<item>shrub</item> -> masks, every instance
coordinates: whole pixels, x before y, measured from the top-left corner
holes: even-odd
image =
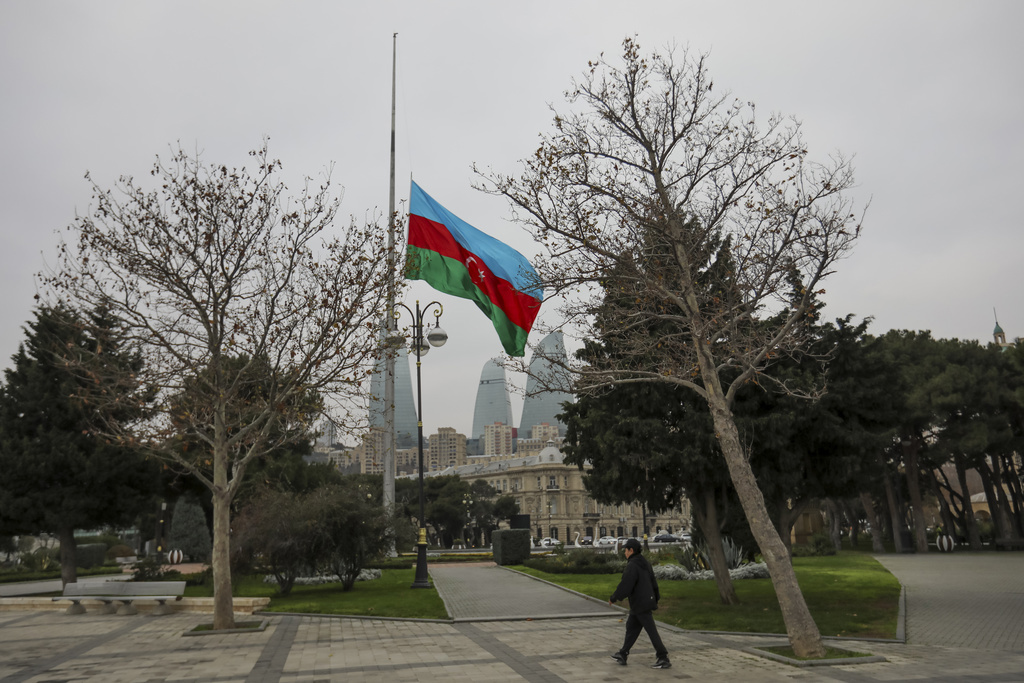
[[[168,544],[168,548],[179,550],[194,561],[204,561],[209,558],[212,548],[211,537],[205,514],[196,499],[191,496],[182,496],[175,504],[171,524]]]
[[[134,570],[133,581],[164,581],[181,580],[182,575],[178,570],[165,570],[163,565],[157,561],[155,557],[150,556],[138,562],[133,565]]]
[[[87,544],[78,545],[76,549],[76,562],[77,566],[86,569],[103,565],[105,561],[106,557],[107,546],[103,543],[91,543]]]
[[[811,537],[810,541],[806,544],[794,546],[791,554],[795,557],[822,556],[828,556],[835,555],[836,551],[830,537],[824,533],[816,533]]]
[[[21,564],[31,572],[44,572],[52,570],[60,567],[59,550],[54,548],[50,548],[40,547],[33,551],[23,553],[20,557]]]
[[[530,532],[526,529],[495,530],[492,535],[492,546],[494,561],[500,566],[522,563],[530,557]]]
[[[522,564],[530,568],[549,573],[560,574],[617,574],[622,572],[625,566],[625,560],[617,555],[598,553],[585,550],[576,550],[568,553],[548,557],[527,559]]]
[[[78,547],[88,544],[103,544],[105,550],[117,545],[124,543],[116,534],[108,533],[77,537],[76,540]]]
[[[696,572],[710,569],[711,564],[703,545],[691,545],[681,546],[674,549],[674,555],[677,562],[689,572]]]
[[[109,548],[106,553],[106,558],[110,560],[116,560],[117,558],[128,557],[132,557],[136,555],[136,551],[128,545],[121,544],[119,545],[115,545]]]

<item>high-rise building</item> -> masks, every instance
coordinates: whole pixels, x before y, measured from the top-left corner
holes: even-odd
[[[513,453],[513,426],[499,422],[496,422],[485,426],[483,440],[483,455],[494,455],[511,456]]]
[[[572,394],[556,389],[566,383],[560,379],[568,375],[562,368],[568,363],[562,333],[556,330],[542,339],[530,362],[523,410],[518,433],[524,436],[531,434],[533,426],[546,424],[558,427],[558,435],[564,437],[566,428],[556,417],[562,410],[561,403],[573,400]]]
[[[427,462],[425,466],[425,471],[437,471],[466,464],[467,453],[466,448],[466,436],[458,433],[454,428],[444,427],[438,429],[437,433],[428,436]]]
[[[395,367],[395,449],[415,447],[418,431],[418,420],[415,408],[409,363],[409,353],[407,348],[403,347],[396,350]],[[371,393],[369,415],[370,427],[382,430],[386,428],[385,420],[384,385],[385,363],[382,357],[375,365],[370,387]]]
[[[498,363],[497,359],[490,359],[483,367],[480,378],[475,402],[472,432],[469,436],[470,439],[483,439],[485,426],[499,422],[509,426],[513,424],[510,398],[506,383],[505,369]]]

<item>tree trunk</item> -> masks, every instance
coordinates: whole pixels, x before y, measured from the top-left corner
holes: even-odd
[[[1003,520],[1004,532],[1003,538],[1012,539],[1019,539],[1016,522],[1012,512],[1006,489],[1003,483],[1002,465],[1001,456],[992,456],[992,469],[993,485],[996,495],[996,504]],[[990,510],[994,507],[990,502]]]
[[[849,535],[851,549],[857,549],[860,533],[860,516],[856,508],[856,504],[852,499],[848,499],[841,502],[842,508],[850,524],[850,537]]]
[[[895,551],[898,553],[904,552],[902,540],[902,532],[904,528],[901,511],[897,502],[894,488],[888,468],[884,468],[883,482],[885,487],[886,497],[888,505]]]
[[[72,527],[64,527],[59,530],[62,587],[70,583],[77,583],[77,543],[75,539]]]
[[[978,551],[982,550],[982,545],[978,528],[971,500],[971,495],[968,487],[963,455],[958,453],[954,457],[954,461],[958,479],[963,499],[963,512],[965,527],[965,533],[971,550]]]
[[[903,442],[903,447],[905,462],[905,471],[912,512],[916,551],[923,553],[928,552],[928,544],[922,497],[920,489],[920,468],[918,460],[919,443],[916,438]]]
[[[808,505],[811,501],[806,498],[801,498],[796,500],[791,499],[783,501],[779,504],[778,521],[776,528],[781,540],[784,544],[790,557],[792,556],[793,529],[797,521]]]
[[[734,486],[754,537],[766,562],[777,596],[791,646],[798,657],[815,658],[824,657],[825,651],[819,629],[810,613],[800,589],[787,548],[769,517],[763,496],[742,446],[737,427],[713,372],[703,372],[708,400],[719,442]]]
[[[1017,527],[1019,533],[1024,537],[1024,492],[1021,487],[1021,477],[1012,458],[1007,458],[1004,464],[1005,470],[1004,469],[1006,483],[1010,490],[1010,498],[1012,505],[1011,513],[1013,514]]]
[[[991,472],[985,463],[981,462],[977,468],[983,484],[985,491],[992,522],[994,526],[993,534],[995,539],[1006,538],[1006,521],[1002,514],[995,491]]]
[[[216,630],[235,628],[233,609],[232,582],[230,564],[230,512],[231,496],[226,490],[218,489],[213,492],[213,548],[211,560],[214,585],[214,608],[213,627]]]
[[[940,508],[940,515],[942,519],[943,534],[949,535],[955,539],[955,533],[956,527],[954,518],[952,512],[945,496],[944,495],[935,470],[930,471],[931,484]],[[938,537],[938,532],[935,537]]]
[[[715,579],[722,604],[731,605],[739,603],[727,565],[722,543],[722,537],[717,518],[717,507],[713,490],[708,490],[701,496],[694,496],[691,500],[691,508],[705,537]]]
[[[838,504],[832,499],[826,499],[825,504],[829,518],[829,533],[834,549],[838,552],[842,549],[841,544],[841,520],[842,516]]]
[[[876,513],[873,500],[868,492],[860,492],[860,498],[865,511],[865,515],[868,521],[870,534],[872,539],[872,551],[876,553],[884,553],[884,546],[882,538],[882,531],[879,519]]]

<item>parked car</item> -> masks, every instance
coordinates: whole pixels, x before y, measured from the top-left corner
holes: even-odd
[[[617,539],[611,536],[601,536],[594,544],[595,546],[600,547],[610,547],[616,545]]]
[[[655,543],[675,543],[680,541],[680,538],[670,533],[659,533],[651,540]]]
[[[540,543],[541,547],[553,547],[562,545],[562,542],[557,539],[549,537],[546,537],[541,539]]]

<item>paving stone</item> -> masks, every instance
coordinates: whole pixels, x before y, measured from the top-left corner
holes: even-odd
[[[885,663],[799,669],[742,652],[745,647],[777,640],[738,635],[699,634],[661,626],[674,668],[657,672],[648,668],[655,655],[642,635],[625,668],[607,657],[620,643],[624,626],[619,612],[495,567],[432,568],[433,579],[459,621],[447,623],[269,615],[270,625],[265,632],[185,638],[181,633],[210,617],[182,612],[166,616],[66,615],[60,612],[0,613],[0,683],[88,682],[103,683],[321,683],[373,681],[468,683],[519,681],[748,681],[835,681],[849,683],[928,681],[994,683],[1024,680],[1024,553],[880,556],[908,589],[908,644],[844,641],[843,646],[887,657]],[[546,619],[553,614],[599,614],[602,609],[609,615]],[[472,594],[487,590],[488,600]]]

